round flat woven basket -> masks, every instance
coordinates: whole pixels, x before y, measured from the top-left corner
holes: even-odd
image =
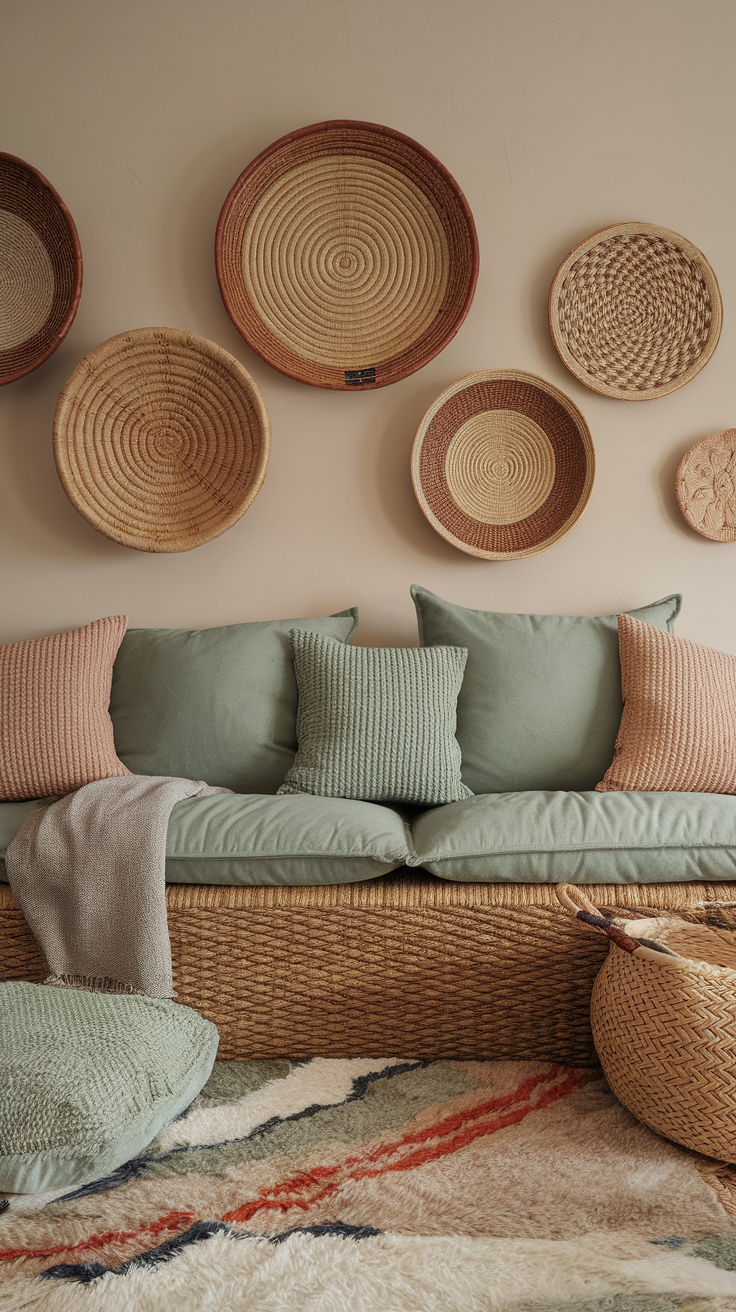
[[[149,552],[178,552],[192,549],[224,533],[245,513],[264,481],[270,449],[270,421],[260,390],[240,363],[215,343],[183,331],[165,328],[143,328],[113,337],[90,352],[80,363],[59,396],[54,424],[54,452],[60,480],[72,504],[99,532],[126,546]]]
[[[591,1026],[596,1049],[607,1079],[615,1095],[638,1118],[655,1131],[699,1153],[736,1164],[736,925],[691,924],[676,916],[626,921],[602,915],[578,887],[557,885],[558,899],[582,925],[611,939],[608,955],[596,978],[591,997]]]
[[[675,489],[679,507],[687,523],[700,534],[714,541],[725,542],[736,542],[736,429],[732,428],[708,436],[700,440],[685,454],[676,472]]]
[[[390,384],[418,370],[438,354],[457,332],[471,305],[478,273],[478,245],[473,218],[464,196],[447,170],[420,144],[392,129],[364,122],[334,121],[312,125],[279,139],[258,156],[238,178],[223,206],[216,233],[216,268],[223,301],[237,329],[254,350],[279,371],[309,385],[341,390],[376,388]]]
[[[705,366],[718,345],[722,319],[722,303],[715,273],[701,252],[683,236],[653,224],[630,222],[606,227],[576,246],[561,264],[552,283],[549,304],[549,320],[552,339],[567,369],[586,386],[608,397],[627,400],[657,399],[685,385]]]
[[[592,490],[595,468],[593,443],[586,422],[573,403],[556,387],[535,375],[518,370],[477,371],[446,389],[428,410],[416,434],[412,454],[412,478],[419,505],[433,528],[454,546],[471,555],[489,560],[511,560],[529,556],[549,548],[567,534],[583,514]]]
[[[44,363],[64,339],[76,315],[82,289],[82,255],[75,225],[66,205],[45,177],[28,163],[10,154],[0,153],[0,385],[15,381]]]

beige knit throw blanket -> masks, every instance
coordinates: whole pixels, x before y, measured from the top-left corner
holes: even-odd
[[[175,803],[186,798],[230,791],[187,779],[130,775],[96,781],[50,805],[38,808],[29,816],[6,851],[6,868],[11,888],[46,959],[50,973],[48,983],[142,993],[155,997],[173,997],[172,967],[165,898],[165,861],[168,820]]]

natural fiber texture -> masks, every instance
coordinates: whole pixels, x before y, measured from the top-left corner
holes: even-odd
[[[724,542],[736,541],[736,427],[707,436],[700,440],[685,454],[678,467],[675,479],[675,490],[679,507],[687,523],[700,534],[712,540]]]
[[[613,760],[602,781],[596,785],[597,791],[631,790],[736,793],[736,657],[662,631],[626,614],[618,617],[624,707]]]
[[[451,340],[469,311],[478,271],[477,238],[468,204],[448,171],[418,143],[388,128],[362,122],[336,121],[313,125],[278,140],[254,160],[239,177],[223,205],[216,236],[217,275],[226,307],[243,338],[271,365],[301,382],[334,389],[369,388],[389,384],[424,366]]]
[[[412,478],[419,505],[434,529],[460,550],[485,559],[519,559],[547,549],[567,534],[583,514],[592,490],[595,468],[594,446],[584,417],[561,391],[537,376],[518,370],[485,370],[466,377],[443,392],[426,413],[415,438],[412,455]]]
[[[167,907],[177,1001],[199,1009],[219,1027],[221,1057],[372,1056],[383,1049],[414,1058],[547,1059],[582,1065],[596,1060],[589,1022],[590,992],[607,950],[606,938],[582,932],[560,907],[553,886],[462,884],[443,881],[422,872],[404,872],[361,883],[315,887],[247,887],[167,886]],[[734,884],[687,883],[664,885],[598,885],[584,889],[600,905],[628,915],[646,908],[685,911],[708,899],[736,899]],[[47,970],[8,887],[0,884],[0,978],[42,979]]]
[[[71,214],[51,184],[31,165],[12,155],[0,153],[0,385],[14,381],[42,364],[57,348],[69,330],[76,314],[82,287],[82,255],[76,230]]]
[[[576,918],[594,929],[603,928],[613,943],[596,980],[591,997],[591,1021],[593,1036],[603,1069],[616,1096],[641,1120],[661,1134],[697,1152],[732,1163],[736,1161],[736,917],[722,912],[718,926],[690,925],[675,916],[612,924],[588,911],[588,902],[567,886],[568,901],[583,905]],[[669,951],[655,951],[658,944]]]
[[[299,697],[297,720],[298,753],[278,793],[300,793],[375,801],[391,801],[434,806],[459,800],[472,795],[461,779],[461,752],[455,737],[457,701],[468,651],[461,647],[407,648],[356,648],[313,632],[293,629],[291,635]]]
[[[270,420],[259,389],[240,363],[215,343],[182,331],[164,328],[144,328],[114,337],[98,346],[81,361],[59,396],[54,425],[54,452],[60,480],[73,505],[98,531],[128,547],[151,552],[188,551],[222,534],[240,519],[255,497],[265,478],[270,448]]]
[[[566,367],[590,389],[617,399],[643,400],[665,395],[689,382],[705,365],[717,347],[722,321],[722,305],[716,276],[701,252],[687,240],[670,230],[646,223],[626,223],[605,228],[575,247],[556,272],[550,295],[549,316],[552,339]]]
[[[7,849],[5,861],[10,884],[47,961],[52,981],[83,987],[104,987],[113,991],[133,991],[163,998],[172,997],[172,975],[165,900],[165,869],[167,828],[171,812],[177,801],[223,791],[188,779],[132,776],[99,780],[50,805],[32,811]]]
[[[113,663],[127,626],[126,616],[114,616],[96,621],[81,628],[45,638],[11,643],[0,647],[0,800],[17,800],[46,797],[68,792],[95,779],[129,774],[115,752],[112,723],[108,712]]]
[[[574,1312],[732,1312],[736,1290],[736,1228],[727,1209],[724,1170],[654,1135],[615,1100],[599,1072],[546,1063],[424,1062],[377,1056],[370,1059],[217,1063],[195,1104],[130,1162],[85,1187],[33,1198],[10,1197],[0,1218],[0,1304],[21,1312],[308,1312]]]

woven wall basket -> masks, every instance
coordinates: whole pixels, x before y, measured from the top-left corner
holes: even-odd
[[[675,479],[675,488],[678,504],[687,523],[700,534],[715,541],[726,542],[736,541],[736,429],[732,428],[704,437],[686,453],[679,465]]]
[[[183,331],[165,328],[145,328],[115,336],[85,356],[60,394],[54,424],[54,452],[60,480],[73,505],[99,532],[126,546],[149,552],[180,552],[202,545],[234,525],[252,502],[264,481],[270,448],[270,420],[259,389],[239,362],[216,344]]]
[[[82,254],[74,222],[66,206],[50,183],[31,165],[12,155],[0,153],[0,385],[12,382],[41,365],[57,348],[69,330],[76,314],[82,288]]]
[[[652,224],[632,222],[610,226],[594,234],[573,249],[557,271],[550,291],[549,322],[553,341],[566,367],[588,388],[614,399],[650,400],[667,394],[685,385],[704,367],[717,347],[722,321],[722,304],[716,276],[702,253],[681,235]]]
[[[426,413],[415,438],[412,454],[412,478],[419,505],[434,529],[456,547],[474,556],[495,561],[524,558],[549,548],[567,534],[583,514],[592,490],[595,467],[594,449],[587,424],[575,405],[556,387],[533,374],[514,370],[485,370],[470,375],[445,390]]]
[[[604,933],[612,940],[607,957],[596,978],[591,997],[591,1029],[603,1070],[614,1093],[639,1119],[659,1133],[695,1151],[729,1162],[736,1163],[736,921],[727,915],[728,927],[689,923],[674,916],[623,922],[601,914],[581,889],[562,884],[557,889],[559,899],[578,921],[597,934]],[[651,941],[667,950],[646,946]]]
[[[312,125],[279,139],[258,156],[238,178],[223,206],[216,233],[216,269],[222,296],[232,320],[249,345],[276,369],[303,383],[340,390],[376,388],[395,382],[427,364],[454,336],[470,308],[478,272],[478,246],[473,218],[465,198],[448,171],[422,146],[393,129],[363,122],[335,121]]]

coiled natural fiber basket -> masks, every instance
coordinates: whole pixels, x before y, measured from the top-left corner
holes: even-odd
[[[76,228],[70,212],[54,188],[40,172],[25,161],[10,154],[0,153],[0,385],[15,381],[44,363],[64,339],[76,315],[82,289],[82,255]]]
[[[214,343],[184,331],[165,328],[145,328],[114,336],[84,357],[60,394],[54,424],[54,453],[61,484],[75,508],[101,533],[126,546],[147,552],[178,552],[192,549],[222,534],[239,520],[254,499],[265,478],[270,449],[270,421],[260,390],[239,361]]]
[[[558,899],[579,922],[611,939],[613,945],[597,976],[591,998],[591,1029],[603,1070],[615,1095],[642,1121],[657,1132],[697,1152],[732,1163],[736,1162],[736,925],[691,924],[675,916],[625,922],[601,914],[580,889],[570,885],[557,886]]]
[[[694,444],[682,459],[676,472],[675,483],[676,498],[683,517],[692,529],[713,541],[736,542],[736,427],[707,436]]]
[[[584,417],[568,397],[548,381],[523,370],[479,370],[447,388],[427,411],[417,432],[412,449],[412,480],[419,505],[432,527],[452,545],[473,556],[491,560],[517,560],[545,550],[563,538],[583,515],[592,491],[595,469],[594,445]]]
[[[654,224],[631,222],[612,226],[595,233],[573,249],[557,271],[550,291],[549,320],[552,340],[568,370],[590,389],[612,398],[628,400],[656,399],[686,384],[704,367],[717,347],[722,323],[722,302],[715,273],[702,253],[683,236]]]
[[[224,202],[216,233],[216,271],[225,306],[242,337],[271,365],[292,378],[311,385],[338,390],[362,390],[391,384],[427,364],[453,338],[470,308],[478,273],[478,244],[471,210],[453,177],[431,153],[410,138],[390,128],[358,121],[332,121],[308,126],[274,142],[243,171]]]

